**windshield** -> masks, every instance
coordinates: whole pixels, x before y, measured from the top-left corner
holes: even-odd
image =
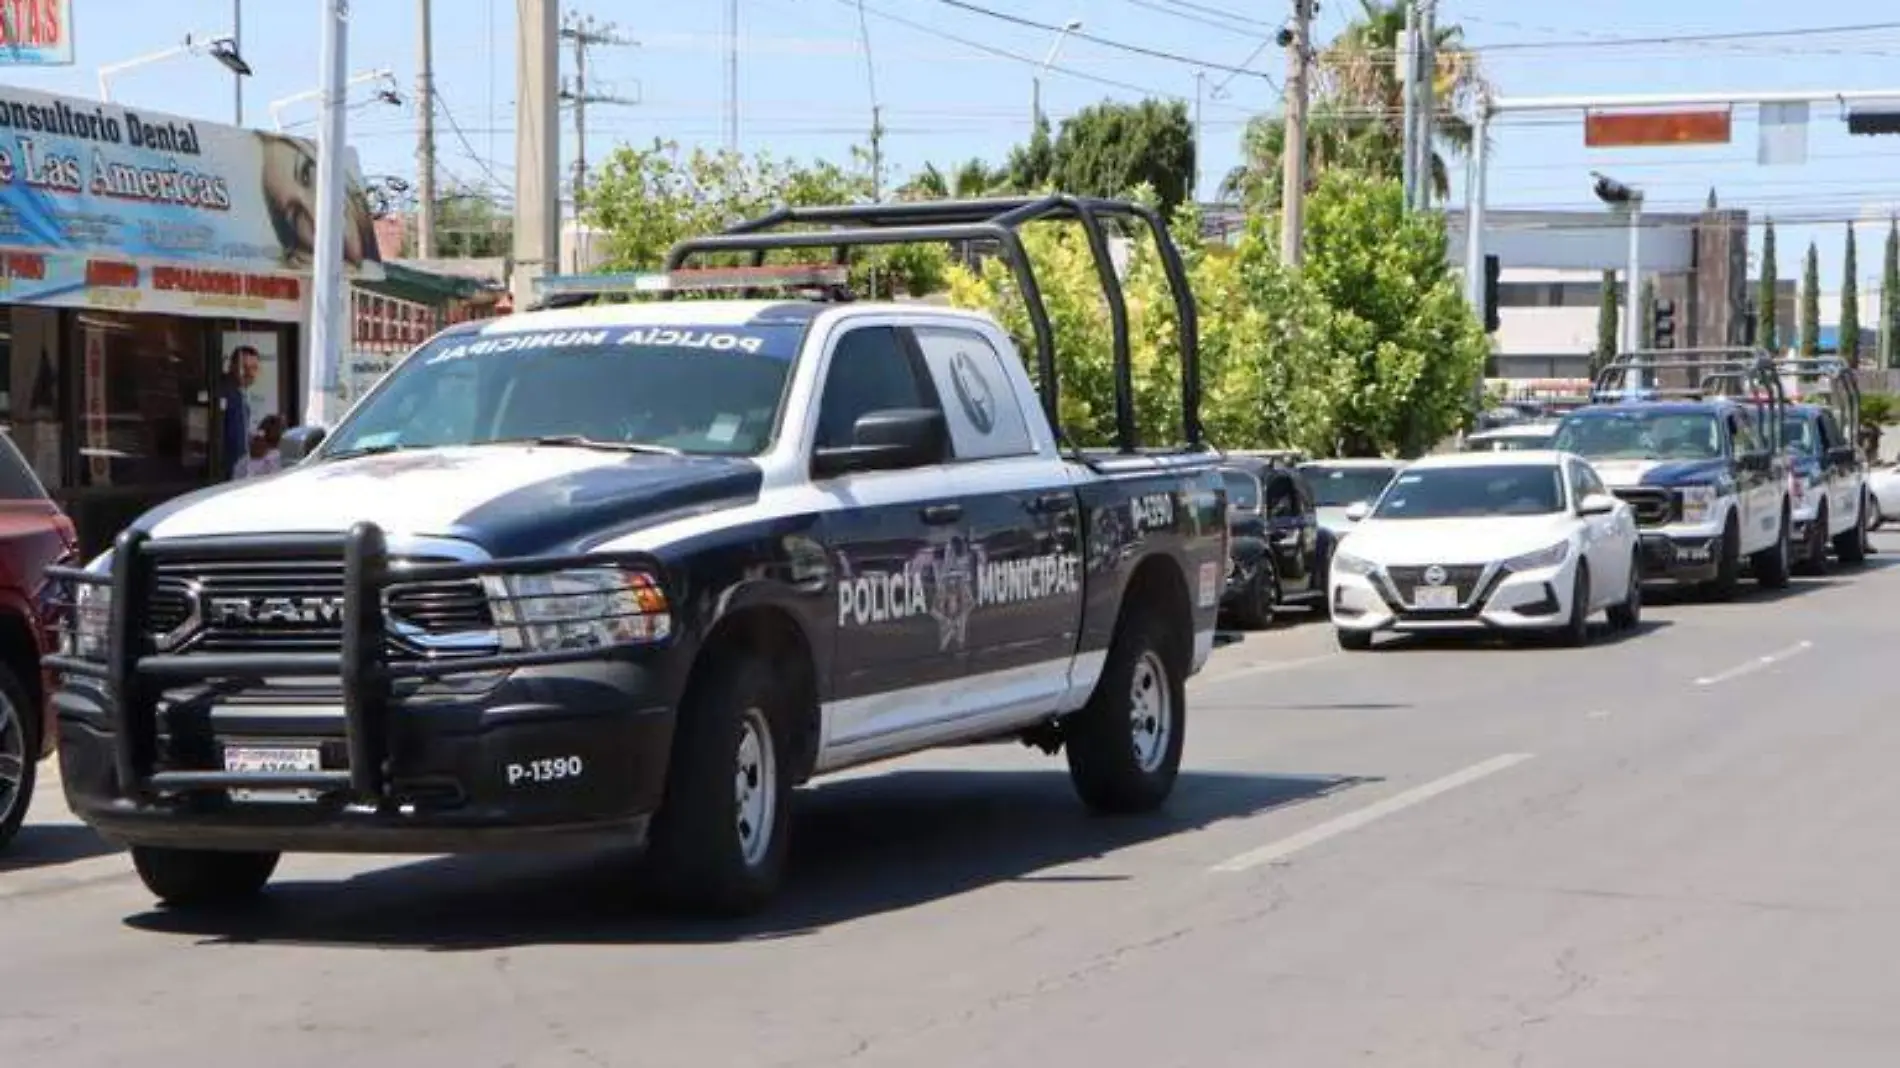
[[[1719,424],[1714,416],[1703,412],[1665,412],[1621,411],[1578,413],[1563,420],[1552,446],[1593,460],[1636,459],[1682,460],[1711,459],[1722,456],[1722,442]]]
[[[1491,466],[1414,469],[1398,474],[1372,514],[1382,520],[1544,515],[1561,511],[1565,506],[1560,472],[1555,465],[1516,464]]]
[[[1804,456],[1817,457],[1822,454],[1815,421],[1810,419],[1798,416],[1785,417],[1782,426],[1782,434],[1785,446],[1790,450]]]
[[[805,330],[804,323],[733,326],[679,325],[451,335],[442,337],[406,360],[344,420],[319,452],[328,456],[365,449],[416,448],[557,437],[712,454],[757,455],[774,435],[785,383]]]
[[[1374,500],[1391,480],[1398,467],[1342,467],[1316,463],[1302,465],[1301,470],[1309,480],[1317,507],[1346,507],[1358,502]]]
[[[1251,474],[1237,469],[1228,468],[1221,471],[1225,482],[1230,507],[1248,511],[1258,510],[1260,505],[1259,494],[1259,484]]]

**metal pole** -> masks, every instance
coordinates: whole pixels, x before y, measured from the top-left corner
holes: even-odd
[[[576,153],[574,166],[573,191],[575,230],[574,271],[579,272],[579,232],[586,181],[586,124],[587,84],[587,57],[590,27],[583,21],[577,24],[573,40],[576,69],[575,91],[573,95]]]
[[[1626,351],[1635,351],[1641,348],[1640,300],[1639,295],[1641,264],[1641,198],[1630,200],[1628,208],[1628,232],[1629,242],[1624,315],[1624,343]]]
[[[1283,262],[1291,266],[1302,263],[1303,214],[1306,176],[1306,123],[1308,84],[1309,39],[1313,0],[1295,0],[1295,17],[1293,39],[1289,47],[1289,74],[1287,82],[1287,106],[1284,159],[1281,252]]]
[[[1411,211],[1417,207],[1417,120],[1416,111],[1418,64],[1417,44],[1418,40],[1417,5],[1413,0],[1404,0],[1404,20],[1397,60],[1401,67],[1400,76],[1402,103],[1402,187],[1406,209]]]
[[[418,186],[417,255],[424,260],[436,255],[436,185],[432,43],[432,0],[418,0],[419,36],[419,68],[417,90],[419,126],[418,131]]]
[[[348,285],[342,256],[348,219],[345,211],[346,183],[346,82],[349,0],[325,0],[321,33],[323,87],[321,119],[317,144],[317,210],[314,234],[312,325],[305,363],[305,398],[303,420],[307,425],[326,426],[333,415],[342,353],[348,342],[348,323],[345,313]]]
[[[560,216],[559,181],[558,51],[559,29],[554,0],[517,0],[517,51],[516,192],[514,214],[514,270],[511,288],[515,307],[523,310],[535,301],[533,279],[558,268],[558,228]]]
[[[1418,185],[1417,208],[1427,210],[1435,193],[1434,144],[1436,54],[1436,0],[1422,0],[1419,28],[1419,50],[1417,88],[1418,98],[1417,109],[1418,132],[1415,141],[1418,158]]]
[[[1041,114],[1040,93],[1040,74],[1032,75],[1032,103],[1031,116],[1032,120],[1031,129],[1032,136],[1035,129],[1040,123]]]
[[[1205,71],[1196,71],[1195,75],[1196,93],[1195,97],[1193,137],[1194,141],[1194,165],[1193,184],[1190,194],[1191,199],[1198,200],[1200,195],[1203,147],[1203,137],[1202,112],[1205,76]]]
[[[1467,241],[1465,276],[1468,299],[1473,309],[1482,313],[1485,282],[1485,245],[1487,166],[1487,145],[1491,116],[1487,100],[1479,99],[1475,118],[1467,188],[1467,209],[1466,213]]]
[[[728,48],[726,77],[727,113],[726,146],[729,151],[737,153],[739,138],[739,84],[738,80],[739,20],[739,0],[729,0],[726,27],[728,38]]]
[[[241,57],[243,53],[242,40],[242,0],[232,0],[233,13],[232,22],[233,51]],[[234,126],[242,127],[244,123],[243,76],[233,70],[234,96]]]

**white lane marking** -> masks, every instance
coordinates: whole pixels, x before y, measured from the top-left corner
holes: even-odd
[[[1294,853],[1422,803],[1434,797],[1473,783],[1531,759],[1534,754],[1513,753],[1497,756],[1350,813],[1345,814],[1278,841],[1237,855],[1212,867],[1209,871],[1222,873],[1239,872],[1281,860]]]
[[[1783,649],[1763,655],[1711,676],[1698,677],[1695,681],[1695,685],[1704,687],[1719,684],[1767,667],[1800,654],[1813,647],[1812,641],[1804,640]]]
[[[1613,713],[1609,710],[1596,710],[1587,714],[1587,718],[1592,719],[1600,719],[1607,718]]]
[[[1283,672],[1337,659],[1339,654],[1323,654],[1314,656],[1289,660],[1259,663],[1243,666],[1230,671],[1199,676],[1205,681],[1210,682],[1220,682],[1251,675]]]

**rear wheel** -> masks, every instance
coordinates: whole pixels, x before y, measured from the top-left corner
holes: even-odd
[[[1790,548],[1791,524],[1789,515],[1785,509],[1781,515],[1779,532],[1775,543],[1752,556],[1751,562],[1757,583],[1765,589],[1779,589],[1787,586],[1791,576],[1791,553]]]
[[[40,750],[40,718],[19,682],[7,668],[0,666],[0,849],[4,849],[18,833],[31,802],[36,783],[37,763]]]
[[[178,908],[208,907],[235,904],[255,897],[268,882],[279,862],[279,854],[272,852],[235,852],[141,846],[133,846],[131,852],[135,868],[144,885],[164,904]]]
[[[1101,813],[1133,813],[1154,810],[1167,799],[1177,778],[1185,734],[1185,684],[1169,657],[1173,632],[1164,618],[1131,604],[1114,637],[1107,666],[1087,706],[1065,721],[1065,751],[1072,782],[1083,803]]]
[[[1869,523],[1874,518],[1876,505],[1870,495],[1863,494],[1857,520],[1850,528],[1834,538],[1834,551],[1844,565],[1858,565],[1864,563],[1867,557],[1869,545],[1868,541]]]
[[[1282,596],[1277,570],[1269,557],[1263,556],[1256,565],[1252,576],[1235,609],[1235,618],[1246,630],[1268,629],[1274,624]]]
[[[1610,607],[1607,611],[1608,621],[1613,628],[1620,631],[1633,631],[1640,625],[1641,613],[1641,580],[1639,568],[1639,560],[1633,556],[1630,562],[1628,585],[1624,601]]]
[[[1867,520],[1865,525],[1868,532],[1877,532],[1884,526],[1885,520],[1878,497],[1869,493],[1867,500]]]

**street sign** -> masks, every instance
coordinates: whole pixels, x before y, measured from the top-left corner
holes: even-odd
[[[1727,108],[1719,110],[1605,112],[1590,112],[1585,115],[1585,142],[1587,147],[1622,147],[1689,144],[1726,144],[1732,140],[1732,112]]]
[[[1849,108],[1847,116],[1848,132],[1852,135],[1886,135],[1900,133],[1900,105],[1883,104],[1879,105],[1857,105]]]
[[[70,0],[38,0],[32,4],[0,1],[0,66],[63,66],[73,64],[72,14]]]

